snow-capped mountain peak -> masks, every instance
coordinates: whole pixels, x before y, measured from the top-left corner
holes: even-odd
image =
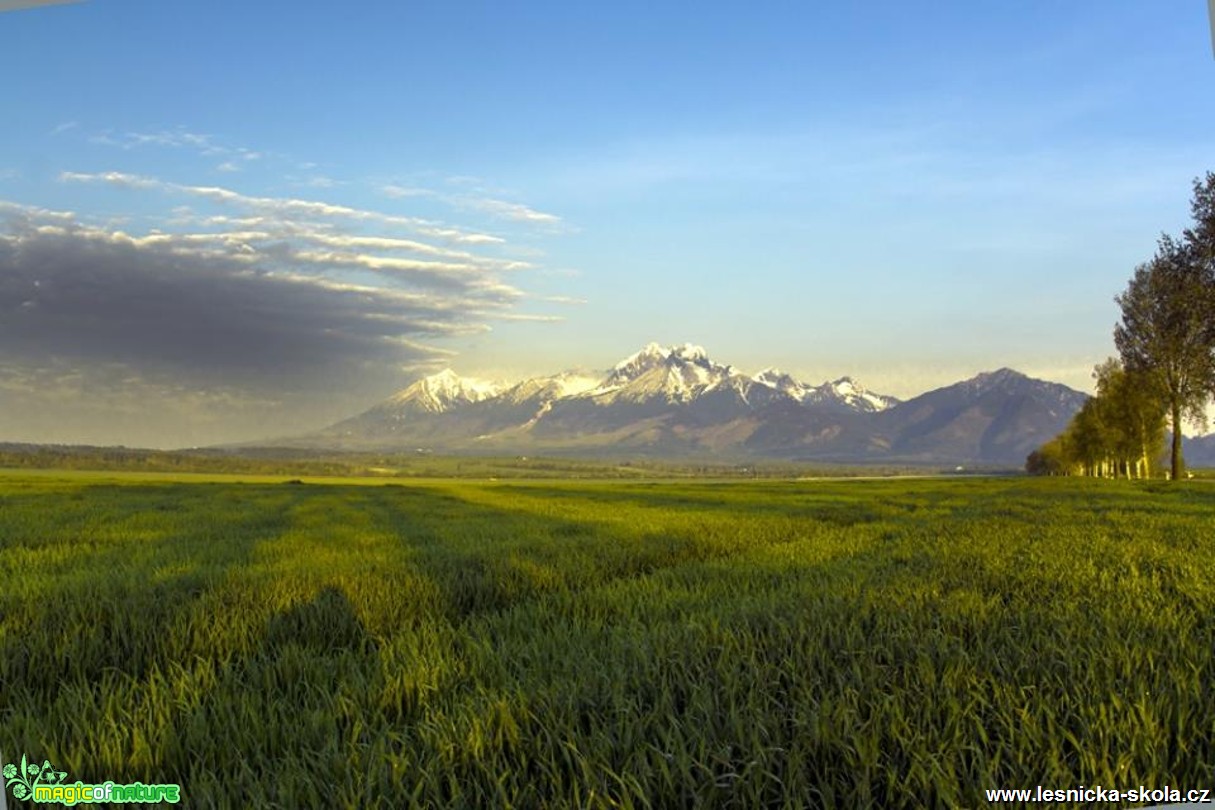
[[[830,386],[834,391],[842,396],[854,395],[864,391],[864,389],[857,385],[855,381],[849,376],[845,376],[830,382]]]
[[[898,403],[898,399],[871,393],[851,377],[845,376],[818,386],[809,385],[776,368],[767,368],[752,377],[755,382],[776,390],[803,404],[809,403],[830,405],[863,412],[878,412]]]
[[[627,357],[619,362],[613,367],[612,371],[625,371],[639,366],[648,365],[666,359],[670,352],[654,342],[650,342],[639,351]]]
[[[641,350],[616,364],[602,384],[587,395],[634,401],[662,399],[673,402],[690,400],[707,388],[729,377],[734,372],[730,368],[713,362],[703,347],[690,343],[664,348],[656,343],[649,343]]]
[[[813,389],[809,386],[797,380],[791,375],[773,367],[768,367],[752,377],[753,381],[785,394],[799,402],[804,401],[809,392]]]
[[[600,383],[600,378],[580,370],[568,370],[552,376],[528,378],[501,392],[502,396],[507,397],[513,401],[520,402],[533,398],[552,399],[575,396],[596,388]]]
[[[396,406],[410,405],[432,413],[443,413],[453,406],[474,403],[496,396],[501,391],[500,386],[493,383],[473,378],[462,378],[449,368],[417,381],[390,398],[386,404]]]
[[[791,376],[775,367],[768,367],[755,374],[753,378],[755,381],[768,384],[774,384],[786,379],[792,379]]]
[[[876,412],[884,410],[898,403],[898,399],[883,395],[871,393],[851,377],[845,376],[832,381],[825,383],[815,391],[821,392],[823,399],[833,399],[855,410],[870,412]]]

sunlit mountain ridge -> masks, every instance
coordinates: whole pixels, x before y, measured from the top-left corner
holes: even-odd
[[[290,440],[292,444],[319,448],[501,453],[528,452],[599,455],[755,457],[849,462],[884,461],[1020,465],[1028,453],[1063,429],[1088,396],[1063,385],[1035,379],[1005,367],[904,401],[869,390],[850,376],[813,385],[771,367],[751,375],[715,360],[701,347],[690,343],[666,348],[652,342],[603,372],[570,371],[506,384],[461,377],[450,369],[422,379],[365,412],[316,433]]]

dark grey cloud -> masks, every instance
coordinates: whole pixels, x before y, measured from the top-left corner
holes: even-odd
[[[7,356],[35,360],[46,357],[74,357],[86,361],[122,361],[139,368],[179,371],[190,376],[253,382],[271,376],[285,381],[312,376],[329,367],[349,364],[398,366],[437,354],[418,340],[481,330],[486,311],[501,304],[467,295],[440,295],[346,283],[294,273],[262,269],[260,262],[209,250],[184,251],[167,244],[146,245],[82,229],[42,227],[0,238],[0,345]]]
[[[387,236],[360,236],[288,221],[263,229],[132,235],[86,225],[71,214],[0,203],[0,410],[0,439],[55,441],[95,434],[100,442],[169,445],[265,436],[268,427],[306,429],[346,415],[399,387],[411,369],[426,369],[452,354],[436,344],[449,337],[485,331],[493,319],[508,319],[523,293],[500,280],[501,262]],[[47,433],[45,422],[64,424],[63,414],[78,414],[76,429]],[[121,435],[88,432],[98,420],[123,426]],[[174,441],[172,423],[193,441]],[[22,435],[21,425],[37,425],[36,436]]]
[[[249,195],[229,188],[182,184],[140,174],[62,172],[58,178],[64,184],[87,184],[111,190],[112,194],[188,198],[167,216],[103,219],[0,201],[0,440],[75,441],[173,446],[260,438],[312,429],[361,410],[405,384],[413,376],[450,360],[445,339],[487,331],[493,321],[557,319],[514,311],[529,296],[507,280],[515,272],[536,270],[534,264],[503,254],[503,237],[421,218],[314,199]],[[114,143],[127,148],[154,146],[193,148],[219,157],[253,159],[255,152],[220,148],[209,137],[180,130],[128,135]]]

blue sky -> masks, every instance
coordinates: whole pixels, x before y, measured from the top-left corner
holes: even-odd
[[[1004,365],[1087,389],[1092,366],[1113,352],[1114,298],[1161,233],[1185,226],[1192,179],[1215,168],[1215,69],[1204,2],[940,3],[760,4],[524,3],[242,4],[90,1],[0,14],[3,125],[0,134],[0,305],[8,325],[0,327],[0,438],[175,445],[250,438],[316,426],[365,407],[427,369],[450,365],[463,373],[504,378],[610,364],[649,341],[702,343],[715,359],[752,371],[775,364],[813,383],[849,374],[879,392],[906,396]]]

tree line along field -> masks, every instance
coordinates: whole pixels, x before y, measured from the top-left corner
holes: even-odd
[[[805,482],[636,482],[196,483],[17,474],[0,477],[0,755],[49,760],[76,780],[180,784],[189,807],[983,807],[985,787],[1213,787],[1215,678],[1215,485],[1020,479]]]

